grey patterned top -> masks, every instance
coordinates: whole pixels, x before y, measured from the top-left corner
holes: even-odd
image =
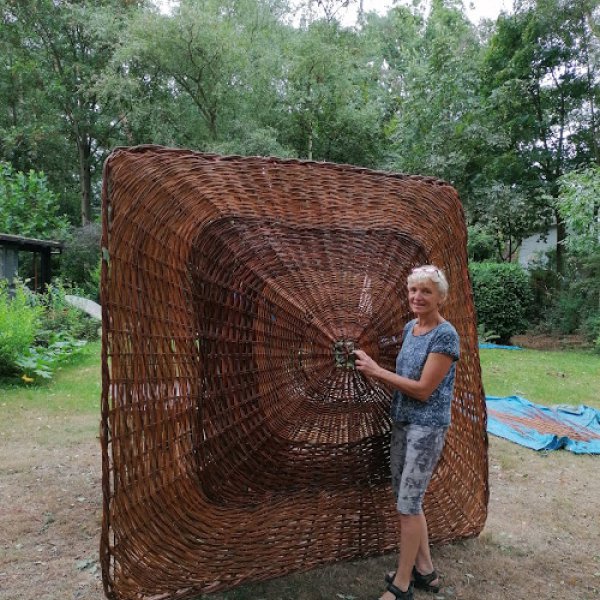
[[[396,373],[401,376],[416,380],[420,378],[424,366],[429,354],[434,353],[446,354],[452,357],[453,361],[450,369],[440,384],[426,402],[416,400],[397,390],[394,394],[391,406],[391,418],[397,422],[405,422],[436,427],[445,427],[450,424],[451,408],[454,387],[456,363],[460,356],[459,337],[455,329],[449,322],[445,321],[427,333],[419,336],[413,334],[413,329],[416,323],[416,318],[405,325],[403,335],[403,343],[396,360]]]

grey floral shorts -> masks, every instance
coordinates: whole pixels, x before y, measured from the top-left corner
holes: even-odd
[[[414,515],[422,513],[422,502],[433,472],[440,457],[444,444],[447,428],[431,427],[407,423],[394,423],[392,431],[390,453],[392,484],[397,501],[397,510],[402,514]]]

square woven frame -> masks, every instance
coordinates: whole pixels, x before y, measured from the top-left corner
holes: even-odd
[[[358,346],[393,371],[403,326],[410,318],[406,287],[406,275],[415,266],[430,262],[445,270],[451,289],[442,313],[456,328],[461,338],[451,429],[424,502],[432,542],[439,543],[479,535],[487,517],[488,485],[486,417],[477,342],[476,323],[467,263],[464,213],[454,187],[437,179],[380,172],[345,165],[265,158],[223,157],[155,146],[116,149],[106,161],[103,185],[103,258],[101,287],[103,314],[101,446],[103,461],[102,575],[106,597],[119,600],[182,599],[339,561],[389,552],[397,548],[395,504],[389,483],[390,390],[361,376],[343,352]]]

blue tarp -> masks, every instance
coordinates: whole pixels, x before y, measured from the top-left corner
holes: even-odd
[[[503,397],[486,396],[486,402],[488,413],[488,432],[535,450],[553,450],[564,448],[578,454],[600,454],[600,410],[583,405],[577,407],[558,405],[551,408],[533,403],[519,396]]]
[[[517,350],[521,350],[524,349],[518,346],[500,345],[488,342],[480,342],[479,344],[479,348],[482,349],[494,349]]]

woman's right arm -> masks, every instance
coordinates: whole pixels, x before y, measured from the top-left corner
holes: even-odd
[[[356,358],[356,368],[366,376],[374,378],[386,383],[410,397],[420,401],[426,402],[448,373],[454,359],[449,355],[437,353],[429,353],[419,380],[415,380],[398,375],[381,367],[362,350],[355,350]]]

